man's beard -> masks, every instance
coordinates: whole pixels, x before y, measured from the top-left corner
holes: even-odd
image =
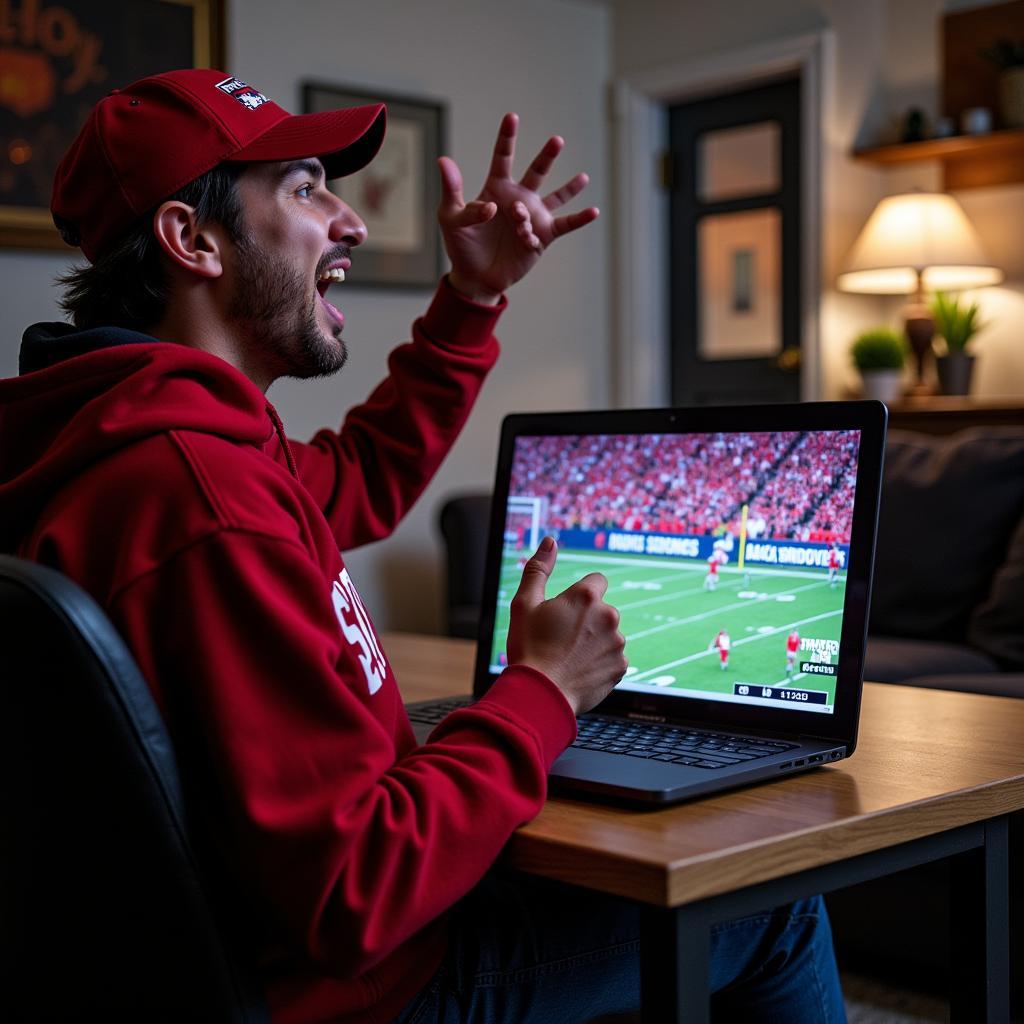
[[[236,267],[236,287],[228,312],[230,319],[245,324],[253,344],[264,358],[270,357],[276,376],[288,376],[303,379],[329,376],[341,370],[347,358],[347,349],[341,337],[341,325],[331,327],[335,345],[326,340],[316,315],[318,297],[314,296],[304,310],[298,305],[309,292],[310,282],[301,271],[271,258],[251,236],[243,233],[235,239]],[[330,253],[317,268],[317,280],[321,270],[339,257]]]

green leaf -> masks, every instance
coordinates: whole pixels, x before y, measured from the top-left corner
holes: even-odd
[[[944,339],[950,351],[963,351],[972,337],[985,326],[979,319],[979,307],[977,301],[968,305],[960,303],[960,299],[942,291],[935,293],[930,308],[935,324],[936,333]]]

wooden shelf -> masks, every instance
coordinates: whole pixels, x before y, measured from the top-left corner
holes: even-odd
[[[946,434],[972,427],[1024,426],[1024,401],[1010,398],[981,399],[977,398],[935,395],[921,398],[908,397],[889,407],[889,428],[911,430],[934,434]]]
[[[982,135],[969,135],[858,149],[853,154],[855,159],[881,166],[889,166],[931,160],[941,161],[944,172],[944,189],[951,190],[1024,182],[1024,130],[1015,129],[996,131]]]

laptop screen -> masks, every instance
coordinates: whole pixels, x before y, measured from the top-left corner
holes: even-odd
[[[795,429],[774,431],[519,434],[513,438],[489,659],[492,674],[504,668],[510,604],[524,565],[546,533],[558,541],[558,560],[546,594],[553,596],[589,572],[601,572],[609,582],[606,600],[619,610],[630,668],[616,690],[825,715],[835,712],[848,569],[854,537],[853,519],[862,433],[860,429]]]

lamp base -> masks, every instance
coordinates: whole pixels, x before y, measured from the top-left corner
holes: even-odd
[[[934,389],[925,383],[925,360],[932,351],[932,339],[934,335],[934,321],[929,309],[923,302],[913,302],[906,306],[904,312],[905,331],[916,360],[916,379],[912,390],[928,389],[920,393],[934,393]]]

